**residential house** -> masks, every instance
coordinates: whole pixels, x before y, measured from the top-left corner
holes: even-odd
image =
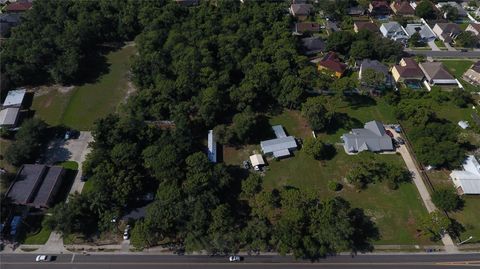
[[[208,153],[207,155],[210,162],[215,163],[217,162],[217,143],[216,138],[213,132],[213,130],[209,130],[208,135]]]
[[[327,20],[325,24],[326,29],[329,34],[333,33],[331,32],[336,32],[341,30],[336,23],[337,22],[330,21],[332,20]]]
[[[473,84],[478,85],[480,86],[480,61],[478,61],[472,65],[462,76],[464,80]]]
[[[355,17],[356,16],[361,16],[365,15],[365,9],[359,6],[356,6],[348,8],[347,13],[347,15]]]
[[[311,14],[313,7],[312,5],[308,4],[292,4],[289,9],[290,14],[294,17],[302,21],[307,19],[310,14]]]
[[[62,182],[62,179],[65,174],[65,170],[60,166],[50,166],[39,164],[25,164],[19,170],[14,181],[11,185],[6,194],[10,201],[14,204],[31,206],[37,208],[47,208],[52,205]]]
[[[409,1],[401,0],[392,1],[392,2],[390,6],[392,10],[396,15],[401,16],[413,16],[415,15],[415,11],[413,7],[410,5]]]
[[[299,23],[295,23],[294,34],[301,35],[305,33],[316,33],[320,32],[320,26],[318,23],[312,22],[297,22]]]
[[[427,81],[430,85],[443,84],[458,84],[456,79],[445,69],[444,65],[440,62],[424,62],[419,64],[420,69],[422,70],[425,76],[425,81]]]
[[[8,107],[6,108],[1,110],[0,113],[0,128],[13,128],[17,125],[20,113],[20,108],[18,107]]]
[[[386,23],[383,23],[380,28],[380,31],[384,37],[406,44],[409,38],[406,32],[402,26],[397,22],[390,22]]]
[[[427,43],[436,39],[436,35],[433,32],[427,25],[421,24],[407,24],[405,28],[404,28],[410,38],[413,34],[417,33],[420,35],[421,41]]]
[[[423,71],[420,68],[413,58],[402,58],[398,65],[395,65],[391,70],[394,80],[398,83],[420,82],[424,77]]]
[[[7,5],[4,10],[7,13],[22,13],[32,8],[32,2],[23,0],[24,1],[18,1]]]
[[[465,30],[470,32],[474,34],[473,35],[477,37],[480,43],[480,23],[470,23]]]
[[[343,140],[344,144],[344,148],[347,153],[356,153],[364,151],[379,152],[389,151],[393,151],[394,149],[392,138],[386,134],[385,129],[382,123],[378,121],[372,121],[365,123],[364,128],[354,129],[350,133],[342,135],[341,139]]]
[[[366,30],[371,31],[369,32],[379,33],[379,29],[377,25],[375,23],[368,21],[357,21],[355,22],[354,23],[354,32],[358,33],[359,31]]]
[[[342,77],[347,68],[347,66],[345,63],[341,62],[338,56],[335,52],[328,52],[317,64],[318,70],[322,72],[323,71],[331,72],[334,76],[338,78]]]
[[[6,97],[3,103],[2,108],[13,107],[21,107],[26,93],[26,89],[22,88],[22,89],[13,90],[8,92]]]
[[[392,12],[391,11],[390,7],[387,1],[372,1],[369,5],[368,12],[369,10],[370,15],[375,16],[383,16],[388,15]]]
[[[287,157],[291,155],[292,152],[296,150],[298,146],[294,137],[292,136],[287,136],[283,129],[282,125],[277,125],[275,126],[271,126],[277,138],[264,141],[261,141],[260,145],[263,153],[267,155],[271,155],[277,158]]]
[[[443,7],[449,6],[455,8],[458,12],[458,16],[461,17],[467,17],[467,12],[459,3],[452,1],[448,1],[450,2],[440,2],[436,5],[441,11]],[[448,13],[444,13],[442,17],[447,18]]]
[[[323,52],[325,49],[325,42],[319,37],[309,37],[305,38],[302,38],[302,44],[305,51],[305,54],[309,55],[314,54],[321,52]]]
[[[434,26],[433,30],[434,32],[438,37],[438,38],[444,42],[448,42],[449,43],[453,42],[456,37],[462,32],[461,28],[457,24],[453,23],[438,23]]]
[[[476,157],[472,155],[469,155],[464,162],[462,166],[463,170],[453,170],[450,175],[456,188],[459,193],[464,194],[480,194],[480,165]]]
[[[361,62],[359,72],[359,79],[361,82],[363,78],[363,74],[367,71],[365,70],[372,70],[378,73],[379,73],[383,74],[385,78],[384,83],[384,85],[388,87],[389,86],[391,85],[391,77],[387,66],[376,60],[365,59]],[[369,86],[371,85],[367,85],[362,82],[365,86]]]

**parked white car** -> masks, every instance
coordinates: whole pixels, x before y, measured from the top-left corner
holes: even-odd
[[[45,255],[38,255],[36,258],[36,262],[47,262],[51,261],[52,257],[51,259],[51,256]]]
[[[229,259],[230,262],[239,262],[241,260],[240,256],[230,256]]]

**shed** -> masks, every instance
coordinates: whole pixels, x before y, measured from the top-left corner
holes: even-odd
[[[7,107],[9,108],[2,109],[0,112],[0,126],[15,126],[17,122],[19,115],[20,108],[16,107]]]
[[[272,126],[272,128],[277,138],[280,138],[287,137],[287,136],[282,126],[283,125],[274,125],[276,126]]]
[[[467,129],[469,127],[469,123],[465,121],[459,121],[458,124],[462,129]]]
[[[261,154],[255,154],[250,156],[250,160],[253,167],[260,166],[266,165],[265,164],[265,163]]]
[[[10,107],[19,107],[22,105],[24,97],[25,97],[26,91],[25,89],[16,89],[18,90],[9,91],[3,103],[3,108]]]

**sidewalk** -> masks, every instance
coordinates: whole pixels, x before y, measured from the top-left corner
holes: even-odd
[[[407,167],[410,172],[412,172],[412,178],[415,185],[417,189],[428,212],[430,213],[437,210],[436,206],[432,202],[430,194],[425,184],[422,179],[420,172],[417,167],[406,145],[402,145],[397,150],[401,155],[404,160]],[[448,253],[455,253],[459,252],[459,251],[449,234],[445,234],[442,238],[442,241],[445,247],[445,251]],[[394,135],[395,138],[400,137],[400,135],[390,128],[385,128],[391,131]]]

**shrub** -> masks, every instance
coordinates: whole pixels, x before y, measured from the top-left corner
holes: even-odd
[[[328,183],[328,189],[332,191],[339,191],[342,189],[343,185],[334,180],[330,180]]]
[[[458,195],[456,193],[454,189],[441,189],[434,191],[433,195],[432,196],[432,200],[437,207],[446,211],[454,211],[460,208],[462,201]]]

